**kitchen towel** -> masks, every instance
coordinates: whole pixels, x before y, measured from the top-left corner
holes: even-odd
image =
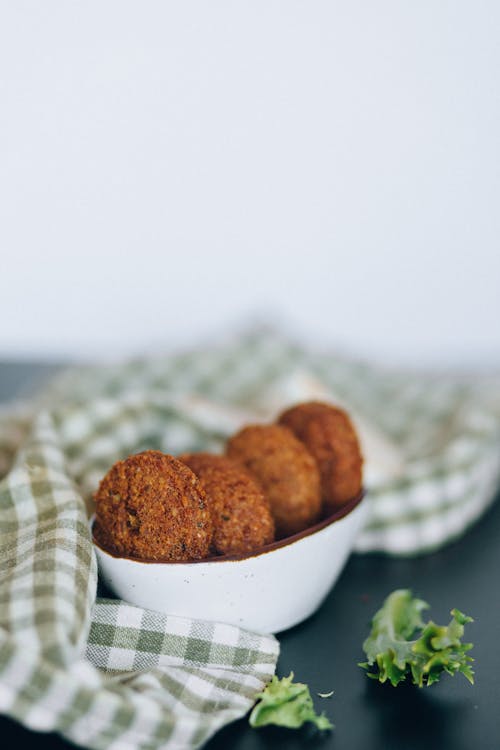
[[[379,551],[395,554],[421,554],[454,539],[482,514],[495,496],[500,474],[500,382],[495,378],[470,379],[391,372],[336,355],[306,351],[273,332],[257,330],[230,343],[180,355],[143,359],[115,365],[74,368],[64,373],[31,402],[7,409],[0,418],[0,584],[0,710],[39,731],[57,731],[78,744],[93,748],[199,748],[218,728],[244,715],[275,670],[279,647],[275,637],[250,633],[232,626],[162,615],[112,599],[96,597],[97,569],[88,528],[91,496],[100,478],[115,460],[149,447],[169,452],[219,450],[227,436],[245,422],[272,419],[280,408],[294,401],[328,396],[348,407],[359,421],[367,463],[369,519],[357,542],[358,552]]]

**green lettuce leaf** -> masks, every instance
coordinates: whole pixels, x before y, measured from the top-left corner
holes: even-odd
[[[431,621],[424,623],[421,613],[430,606],[425,602],[413,597],[410,590],[396,590],[388,596],[383,605],[373,618],[371,633],[362,645],[368,660],[359,665],[367,670],[368,676],[383,683],[388,681],[395,687],[410,676],[412,683],[420,687],[429,686],[438,681],[444,672],[453,675],[459,671],[473,684],[472,657],[467,655],[473,644],[461,642],[465,624],[474,621],[456,609],[451,610],[452,619],[447,626],[439,626]]]
[[[271,724],[294,729],[301,727],[305,722],[311,722],[320,730],[328,730],[333,729],[333,725],[324,714],[319,715],[315,712],[310,691],[307,685],[293,682],[294,674],[292,671],[289,676],[279,679],[275,675],[262,692],[257,695],[258,702],[254,707],[249,718],[250,725],[255,728]]]

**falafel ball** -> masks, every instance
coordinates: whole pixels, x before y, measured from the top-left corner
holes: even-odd
[[[95,536],[97,540],[117,553],[145,559],[161,559],[173,561],[181,561],[204,558],[209,555],[213,532],[213,524],[203,488],[195,475],[184,463],[159,451],[150,450],[131,456],[114,464],[102,480],[94,497],[96,508]]]
[[[268,501],[257,483],[242,466],[223,456],[206,453],[182,454],[179,459],[195,473],[205,491],[208,506],[212,515],[214,530],[213,545],[217,554],[242,554],[274,541],[274,522]]]
[[[256,477],[269,501],[272,513],[275,521],[277,538],[282,538],[303,530],[317,521],[321,507],[320,479],[318,469],[314,460],[305,447],[288,428],[278,425],[251,425],[244,428],[229,440],[227,446],[227,455],[232,459],[244,465],[249,472]]]
[[[306,447],[315,459],[320,473],[324,511],[329,514],[360,493],[362,486],[362,456],[356,431],[347,413],[343,410],[330,404],[319,402],[307,402],[291,408],[282,413],[278,419],[278,423],[289,428]]]

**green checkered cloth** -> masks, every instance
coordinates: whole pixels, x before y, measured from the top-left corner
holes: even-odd
[[[79,745],[95,748],[189,748],[199,746],[224,724],[243,716],[253,704],[253,697],[274,674],[279,645],[273,637],[254,634],[228,625],[164,616],[114,600],[96,599],[97,574],[96,561],[90,539],[84,500],[69,466],[83,456],[67,432],[79,417],[85,419],[85,410],[69,408],[40,411],[33,421],[31,431],[0,487],[0,710],[38,731],[55,730]],[[88,429],[93,419],[93,437],[85,440],[85,451],[100,450],[105,413],[98,408],[86,415]],[[124,404],[122,413],[124,426],[131,413]]]
[[[189,620],[140,609],[121,601],[96,598],[97,568],[87,524],[89,500],[100,478],[115,460],[148,447],[170,452],[220,449],[226,437],[248,419],[268,418],[294,396],[307,398],[314,394],[294,386],[305,374],[373,424],[399,449],[404,471],[387,476],[368,488],[372,513],[357,542],[358,550],[412,555],[435,548],[460,535],[484,512],[496,493],[500,472],[500,380],[493,378],[467,382],[448,377],[427,377],[386,372],[337,356],[307,352],[271,332],[259,331],[218,347],[180,355],[67,371],[30,404],[19,404],[0,415],[0,591],[0,710],[39,731],[55,730],[76,743],[90,748],[192,748],[200,746],[219,728],[249,711],[255,696],[274,673],[279,648],[276,639],[223,624]]]

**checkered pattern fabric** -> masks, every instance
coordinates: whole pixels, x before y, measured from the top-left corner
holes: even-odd
[[[164,616],[115,601],[96,599],[97,572],[81,490],[69,465],[82,465],[82,456],[100,451],[105,421],[117,416],[100,407],[91,410],[94,428],[79,448],[73,434],[77,424],[83,431],[82,410],[70,408],[39,411],[32,424],[32,429],[0,487],[0,710],[41,731],[56,730],[76,743],[91,748],[197,748],[220,727],[246,713],[253,703],[253,697],[273,675],[279,648],[274,637],[255,635],[231,626]],[[128,402],[122,413],[125,421],[132,416]]]
[[[309,372],[348,402],[398,445],[404,460],[404,473],[369,490],[372,513],[358,541],[358,550],[413,554],[433,549],[464,532],[494,498],[500,474],[500,381],[494,378],[468,382],[446,377],[427,377],[385,372],[336,356],[303,351],[270,332],[257,332],[226,345],[192,353],[109,366],[80,368],[63,374],[33,403],[0,414],[0,591],[0,710],[41,731],[56,730],[79,745],[95,748],[192,748],[200,746],[221,726],[245,714],[275,668],[279,645],[273,637],[248,633],[232,626],[160,615],[114,600],[96,598],[97,569],[87,524],[90,497],[101,476],[115,460],[148,447],[171,452],[220,449],[225,437],[247,420],[269,414],[269,397],[292,371]]]

